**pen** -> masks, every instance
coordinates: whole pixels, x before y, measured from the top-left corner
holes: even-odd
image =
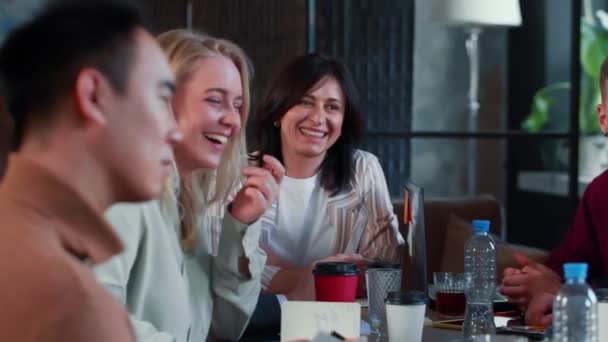
[[[342,341],[346,340],[346,338],[337,332],[335,331],[333,331],[329,334],[332,336]]]

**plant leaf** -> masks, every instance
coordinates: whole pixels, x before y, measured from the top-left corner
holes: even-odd
[[[536,133],[541,131],[545,126],[548,120],[548,114],[551,104],[555,101],[548,94],[541,92],[537,92],[534,97],[532,102],[532,106],[529,115],[523,123],[522,127],[528,131]]]
[[[522,123],[522,128],[527,131],[534,133],[540,132],[547,124],[551,107],[555,101],[552,95],[557,91],[568,90],[571,85],[567,82],[559,82],[545,87],[538,90],[533,97],[530,112],[526,118]]]
[[[582,67],[585,73],[595,80],[599,80],[599,77],[601,64],[608,54],[608,32],[597,25],[583,18],[581,21],[581,27],[580,58]]]

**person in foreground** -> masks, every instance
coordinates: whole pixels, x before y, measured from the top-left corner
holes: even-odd
[[[504,271],[504,276],[501,288],[501,292],[508,297],[510,301],[526,311],[526,319],[529,324],[536,325],[549,325],[552,320],[551,312],[553,300],[561,288],[563,272],[562,267],[565,262],[584,262],[589,264],[589,281],[592,286],[605,286],[605,278],[608,274],[608,217],[608,212],[605,205],[608,200],[608,171],[604,171],[587,186],[580,203],[573,224],[567,233],[560,246],[551,253],[545,265],[534,262],[519,253],[514,256],[521,265],[521,269],[509,268]],[[606,115],[608,114],[608,58],[602,62],[600,74],[601,103],[597,107],[600,126],[606,136],[608,130],[608,123]]]
[[[354,148],[363,135],[363,115],[359,106],[356,89],[349,73],[340,61],[317,54],[309,54],[296,59],[284,68],[269,88],[255,115],[255,133],[258,145],[256,155],[260,163],[262,155],[270,154],[285,164],[286,175],[281,186],[279,200],[264,215],[261,243],[269,257],[262,281],[266,292],[286,295],[288,299],[310,300],[315,298],[311,269],[315,261],[324,260],[364,262],[369,259],[398,262],[398,245],[404,242],[399,232],[382,168],[374,155]]]
[[[264,156],[262,167],[247,166],[244,126],[248,115],[250,96],[249,88],[250,68],[244,52],[231,42],[183,30],[173,30],[160,35],[158,39],[167,55],[176,78],[176,92],[171,105],[184,139],[174,147],[176,170],[161,199],[141,205],[118,205],[109,210],[108,217],[126,244],[126,252],[95,269],[98,280],[128,306],[139,341],[206,341],[208,334],[221,339],[238,340],[255,307],[260,290],[260,278],[267,255],[258,246],[260,227],[258,219],[276,198],[284,169],[275,158]]]
[[[109,0],[91,1],[54,3],[26,25],[11,33],[0,50],[0,81],[15,128],[15,152],[10,157],[7,175],[0,186],[0,273],[2,277],[0,296],[0,340],[26,342],[134,341],[135,337],[125,308],[96,282],[90,266],[103,262],[122,250],[123,245],[103,217],[104,210],[115,202],[148,200],[160,194],[165,178],[170,174],[170,153],[172,145],[181,138],[167,105],[173,86],[173,77],[165,56],[152,36],[143,29],[138,12],[125,4]]]

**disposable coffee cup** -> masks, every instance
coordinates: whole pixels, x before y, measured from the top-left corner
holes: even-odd
[[[318,262],[313,271],[315,286],[316,300],[328,302],[354,302],[356,297],[358,281],[358,272],[357,267],[354,263],[338,262]]]
[[[386,318],[388,325],[388,333],[389,341],[397,341],[422,342],[422,334],[424,325],[427,300],[426,296],[423,292],[413,291],[411,292],[389,292],[385,300],[386,308]]]
[[[608,288],[601,288],[594,291],[597,297],[598,311],[597,313],[598,317],[597,321],[598,323],[598,341],[603,342],[608,340]]]

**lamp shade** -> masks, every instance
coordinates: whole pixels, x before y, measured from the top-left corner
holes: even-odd
[[[519,26],[521,23],[521,15],[520,11],[519,0],[432,0],[432,13],[434,19],[448,25],[477,26]]]

